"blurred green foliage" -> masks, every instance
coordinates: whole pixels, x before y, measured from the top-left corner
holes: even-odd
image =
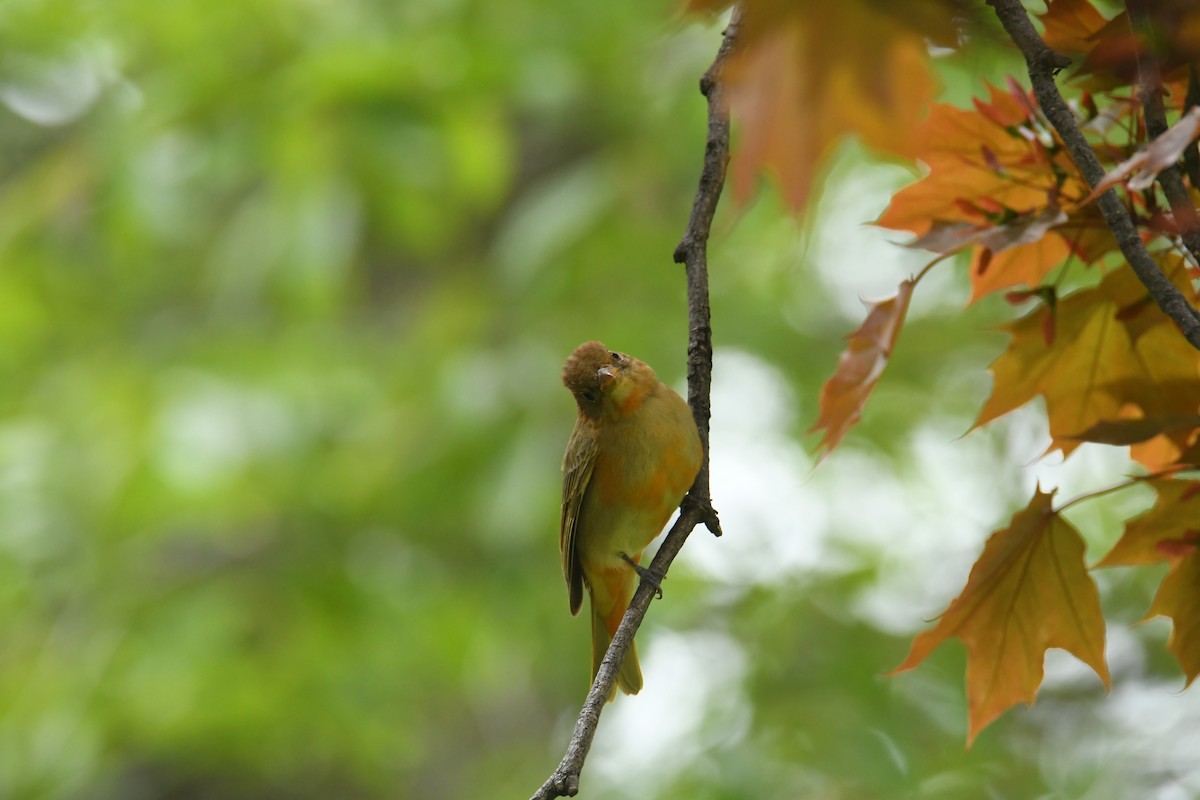
[[[586,623],[569,619],[556,550],[560,460],[575,410],[557,381],[560,361],[579,341],[599,337],[651,361],[668,380],[681,380],[686,311],[681,275],[669,258],[687,215],[701,153],[704,108],[694,87],[719,42],[719,26],[675,19],[671,3],[259,0],[237,2],[13,0],[0,7],[0,798],[500,798],[528,796],[556,764],[586,686]],[[649,681],[643,697],[619,700],[606,717],[583,787],[590,797],[1122,797],[1103,760],[1081,761],[1065,791],[1025,741],[1051,739],[1040,717],[1012,713],[965,752],[960,653],[945,651],[915,675],[880,677],[904,655],[905,638],[854,609],[891,558],[827,514],[818,564],[756,579],[681,562],[642,636]],[[853,317],[834,295],[880,292],[905,277],[821,245],[821,230],[840,207],[866,221],[910,174],[890,166],[862,174],[863,155],[851,147],[839,160],[819,212],[805,224],[788,219],[768,192],[748,210],[723,209],[714,239],[713,304],[718,351],[752,354],[789,410],[760,440],[782,441],[801,432]],[[922,301],[854,446],[890,474],[910,469],[912,435],[924,419],[949,420],[943,442],[965,429],[987,386],[982,367],[999,339],[979,332],[998,310],[961,314],[962,285],[951,278]],[[665,731],[674,719],[673,758],[622,767],[621,731]],[[998,510],[956,544],[953,587],[988,528],[1025,500],[1018,478],[996,491]],[[722,542],[700,533],[689,547],[718,564],[752,525],[733,514]],[[804,538],[816,513],[780,496],[765,510]],[[672,681],[657,663],[692,664],[684,706],[654,706]],[[1083,720],[1099,694],[1090,684],[1061,712]],[[731,424],[757,413],[760,397],[716,412]],[[739,489],[715,483],[717,506],[736,504]],[[1146,601],[1145,590],[1125,582],[1126,609]],[[803,482],[812,462],[798,455],[790,479]],[[752,475],[762,464],[732,461],[726,472]],[[1008,454],[998,434],[976,452]],[[910,630],[950,597],[907,617]],[[850,497],[854,474],[833,472]]]

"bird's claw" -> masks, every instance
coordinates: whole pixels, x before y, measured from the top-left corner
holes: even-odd
[[[652,570],[639,564],[627,554],[623,552],[619,554],[622,559],[634,569],[641,579],[652,586],[655,590],[657,599],[662,599],[663,597],[661,582],[664,576],[660,576]]]

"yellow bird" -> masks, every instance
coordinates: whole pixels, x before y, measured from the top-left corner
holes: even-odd
[[[659,380],[649,365],[629,355],[610,350],[596,340],[581,344],[564,363],[562,380],[577,401],[578,417],[564,456],[560,538],[562,568],[568,587],[571,615],[579,613],[584,588],[588,589],[592,614],[592,675],[593,679],[637,587],[637,565],[646,547],[660,532],[693,483],[703,461],[699,432],[689,407],[680,395]],[[627,694],[637,694],[643,684],[636,648],[631,646],[618,672],[616,684]]]

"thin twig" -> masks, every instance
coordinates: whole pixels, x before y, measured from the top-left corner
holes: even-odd
[[[1143,475],[1129,476],[1125,481],[1100,489],[1089,492],[1075,497],[1058,507],[1054,512],[1060,514],[1068,508],[1078,503],[1103,496],[1133,486],[1166,477],[1171,477],[1185,470],[1185,465],[1176,465],[1168,468]]]
[[[994,9],[1007,33],[1024,55],[1035,94],[1042,110],[1064,143],[1075,164],[1090,186],[1095,186],[1104,176],[1104,169],[1088,143],[1054,81],[1054,74],[1070,65],[1070,59],[1050,49],[1038,35],[1019,0],[986,0]],[[1106,225],[1113,234],[1124,257],[1162,311],[1175,321],[1189,343],[1200,350],[1200,314],[1164,274],[1142,243],[1132,219],[1111,188],[1099,197],[1098,204]]]
[[[703,169],[686,231],[674,254],[674,260],[685,265],[689,310],[688,365],[688,399],[699,430],[704,452],[701,470],[682,505],[680,515],[664,539],[648,569],[664,579],[670,565],[697,524],[704,523],[715,535],[721,535],[719,521],[711,503],[709,479],[709,433],[712,351],[707,264],[707,243],[715,210],[723,188],[729,156],[729,116],[722,98],[721,67],[735,44],[740,21],[740,9],[735,7],[715,60],[701,80],[701,91],[708,100],[708,127]],[[602,712],[611,691],[617,671],[658,589],[644,579],[639,585],[605,656],[582,708],[566,752],[556,770],[533,796],[531,800],[547,800],[578,794],[580,775]]]
[[[1126,5],[1135,30],[1143,34],[1137,57],[1138,73],[1138,93],[1142,101],[1148,140],[1155,140],[1168,130],[1163,101],[1160,70],[1157,58],[1149,50],[1153,27],[1146,0],[1127,0]],[[1200,221],[1182,179],[1182,173],[1178,166],[1173,165],[1159,173],[1158,180],[1170,205],[1182,241],[1194,261],[1200,262]]]

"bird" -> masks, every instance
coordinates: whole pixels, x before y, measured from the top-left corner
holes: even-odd
[[[593,680],[645,569],[639,566],[644,549],[656,538],[693,483],[701,467],[703,455],[699,431],[688,404],[678,393],[659,380],[650,365],[630,355],[611,350],[597,340],[580,344],[565,361],[561,379],[576,401],[578,415],[564,455],[559,552],[572,616],[579,614],[585,588],[590,598]],[[632,642],[607,699],[612,702],[617,687],[627,694],[636,695],[644,685],[636,649]]]

